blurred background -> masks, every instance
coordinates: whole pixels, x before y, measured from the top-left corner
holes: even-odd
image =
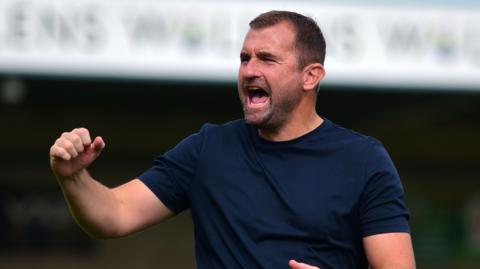
[[[327,39],[327,77],[319,93],[318,110],[321,115],[347,127],[380,139],[389,151],[402,177],[411,214],[411,225],[418,268],[479,268],[480,262],[480,80],[480,3],[476,1],[274,1],[185,1],[81,0],[71,1],[49,0],[1,0],[0,5],[0,168],[0,268],[195,268],[192,224],[189,211],[137,235],[117,240],[98,241],[90,238],[74,223],[49,167],[48,150],[60,133],[81,126],[89,128],[92,134],[103,136],[107,144],[106,150],[90,169],[93,175],[109,186],[115,186],[137,176],[151,166],[154,157],[166,151],[207,122],[222,123],[242,116],[236,89],[236,74],[239,51],[250,20],[257,14],[272,9],[286,9],[308,14],[317,20]]]

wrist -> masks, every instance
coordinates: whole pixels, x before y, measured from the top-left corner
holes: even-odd
[[[68,185],[72,184],[76,185],[80,184],[85,180],[89,178],[90,176],[87,170],[87,169],[84,168],[76,172],[71,175],[67,176],[56,175],[56,177],[58,181],[61,185],[65,185],[68,184]]]

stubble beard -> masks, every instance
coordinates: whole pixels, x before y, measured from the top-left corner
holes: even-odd
[[[259,129],[268,129],[273,127],[271,123],[273,116],[273,111],[272,106],[270,103],[269,106],[268,110],[264,111],[248,111],[250,110],[244,104],[244,116],[245,120],[247,123],[252,125]]]
[[[275,132],[283,127],[288,121],[291,117],[293,112],[300,102],[300,94],[296,94],[288,96],[283,96],[283,98],[279,98],[279,101],[275,103],[271,98],[267,111],[249,111],[245,103],[243,103],[244,117],[246,122],[254,126],[259,129],[268,131]]]

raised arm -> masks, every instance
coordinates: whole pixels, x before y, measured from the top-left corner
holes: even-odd
[[[72,214],[80,226],[91,235],[98,238],[111,238],[125,236],[159,222],[174,214],[138,179],[134,179],[118,187],[112,189],[107,187],[91,177],[86,168],[98,157],[106,144],[101,137],[97,137],[92,141],[88,130],[84,128],[78,128],[68,132],[63,133],[55,142],[50,149],[50,161],[51,167],[61,187]]]

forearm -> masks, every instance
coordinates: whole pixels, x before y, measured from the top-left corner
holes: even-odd
[[[57,177],[71,212],[77,222],[87,233],[96,238],[111,238],[121,236],[120,221],[119,223],[120,215],[119,204],[114,194],[109,188],[92,178],[85,168],[73,176],[65,178]]]

